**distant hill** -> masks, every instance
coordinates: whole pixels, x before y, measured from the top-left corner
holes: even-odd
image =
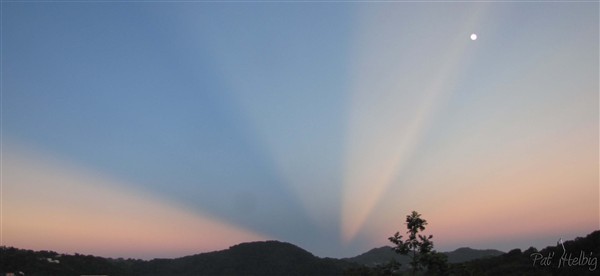
[[[459,263],[479,259],[483,258],[487,258],[501,255],[505,253],[501,251],[493,249],[487,249],[483,250],[479,249],[474,249],[467,247],[462,247],[450,252],[443,252],[448,258],[448,263]]]
[[[388,246],[381,247],[372,249],[367,252],[351,258],[345,258],[343,260],[369,266],[374,266],[387,263],[393,259],[400,263],[403,267],[407,267],[410,261],[408,256],[398,254],[393,251],[392,247]],[[505,252],[491,249],[484,250],[472,249],[467,247],[463,247],[450,252],[441,252],[448,257],[448,263],[456,263],[496,256],[503,254]]]
[[[395,253],[390,246],[382,246],[384,247],[375,248],[354,257],[341,259],[350,262],[354,262],[358,264],[369,266],[375,266],[381,264],[388,263],[391,259],[395,260],[400,263],[404,266],[409,263],[409,257]]]

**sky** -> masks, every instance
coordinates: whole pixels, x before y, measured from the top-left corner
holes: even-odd
[[[387,237],[405,230],[404,219],[413,209],[423,214],[437,251],[448,251],[464,246],[483,249],[541,248],[600,229],[599,148],[599,2],[323,2],[105,2],[2,2],[2,6],[1,113],[2,245],[41,250],[136,258],[176,257],[223,249],[241,242],[268,240],[289,241],[321,257],[350,257],[389,243]]]

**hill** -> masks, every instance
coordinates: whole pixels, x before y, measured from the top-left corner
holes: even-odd
[[[343,260],[373,267],[374,266],[387,263],[392,259],[402,264],[402,267],[407,267],[410,260],[408,256],[396,254],[393,250],[391,246],[384,246],[383,247],[375,248],[357,256],[343,259]],[[491,249],[484,250],[472,249],[467,247],[463,247],[450,252],[441,252],[448,257],[448,263],[456,263],[496,256],[503,254],[505,252]]]
[[[304,250],[292,244],[278,241],[243,243],[221,251],[199,254],[171,260],[153,260],[149,262],[148,270],[142,272],[146,275],[164,275],[168,274],[181,275],[294,275],[340,275],[350,264],[333,259],[325,258],[319,258]]]
[[[549,246],[539,251],[535,248],[531,247],[523,252],[519,249],[514,249],[506,253],[499,256],[483,259],[478,259],[463,263],[450,265],[450,271],[456,275],[513,275],[517,274],[522,275],[598,275],[598,254],[600,251],[600,229],[589,234],[585,237],[579,237],[571,241],[566,241],[561,245]]]
[[[356,257],[344,259],[320,258],[301,248],[289,243],[274,241],[264,241],[239,244],[224,250],[171,259],[156,259],[149,261],[130,259],[116,259],[77,254],[73,255],[65,255],[50,251],[34,251],[0,246],[0,275],[22,271],[26,275],[190,275],[370,275],[389,275],[391,271],[385,271],[385,264],[393,258],[404,264],[408,263],[407,257],[395,254],[388,246],[373,249]],[[445,253],[451,263],[448,267],[449,275],[598,275],[597,256],[600,251],[600,231],[595,231],[585,237],[565,242],[561,245],[547,247],[539,251],[533,247],[523,251],[516,249],[504,254],[495,250],[481,250],[462,248]],[[542,264],[542,257],[549,261]],[[395,276],[400,271],[394,271]],[[407,268],[408,264],[401,267]]]
[[[388,263],[392,259],[400,263],[404,266],[409,263],[409,257],[395,253],[390,246],[382,246],[384,247],[375,248],[354,257],[341,259],[350,262],[355,262],[355,263],[372,267],[376,266],[376,265]]]
[[[239,244],[224,250],[171,259],[156,259],[149,261],[126,259],[115,259],[76,254],[72,255],[63,255],[50,251],[34,251],[3,247],[1,251],[0,274],[22,271],[25,275],[79,275],[83,274],[104,275],[265,275],[341,275],[345,269],[358,265],[331,258],[320,258],[292,244],[278,241],[264,241]]]
[[[448,258],[448,263],[459,263],[479,259],[492,257],[501,255],[505,253],[501,251],[493,249],[488,249],[482,250],[478,249],[474,249],[467,247],[462,247],[450,252],[443,252]]]

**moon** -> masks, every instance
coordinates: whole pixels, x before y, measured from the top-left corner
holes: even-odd
[[[470,39],[474,41],[477,39],[477,34],[473,33],[470,35]]]

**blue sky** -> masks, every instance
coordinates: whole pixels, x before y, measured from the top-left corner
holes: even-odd
[[[598,3],[316,3],[244,3],[94,2],[28,3],[10,2],[2,4],[2,107],[3,149],[25,148],[121,181],[130,189],[181,205],[184,209],[269,238],[289,241],[321,256],[350,256],[386,243],[386,238],[401,227],[402,218],[414,209],[425,213],[442,250],[460,246],[509,248],[550,245],[556,235],[582,235],[598,227]],[[523,217],[538,216],[544,208],[558,208],[563,203],[553,195],[570,191],[579,220],[559,222],[549,217],[535,221],[527,230],[489,228],[491,235],[475,238],[459,234],[462,228],[442,218],[478,208],[477,197],[499,199],[494,208],[464,216],[479,224],[492,217],[503,218],[514,208],[528,209],[533,201],[542,202]],[[493,195],[489,192],[523,187],[516,200],[513,193]],[[2,182],[4,186],[36,186],[44,183]],[[553,193],[535,193],[545,182]],[[470,33],[478,33],[477,41],[469,40]],[[2,212],[11,214],[9,202]],[[17,197],[5,191],[3,198]]]

